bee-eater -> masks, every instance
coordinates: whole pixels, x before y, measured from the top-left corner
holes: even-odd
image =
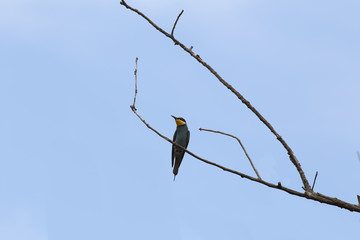
[[[173,142],[174,142],[182,146],[186,149],[188,145],[190,136],[190,132],[187,127],[185,119],[181,117],[176,117],[171,115],[175,120],[177,127],[173,137]],[[172,164],[174,177],[174,181],[177,174],[178,174],[178,170],[184,156],[185,151],[177,146],[173,145],[172,148]],[[175,164],[174,162],[175,159]]]

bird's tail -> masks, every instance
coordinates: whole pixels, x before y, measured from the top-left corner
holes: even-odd
[[[173,170],[174,177],[173,181],[175,181],[175,178],[178,172],[178,167],[177,169],[176,164],[175,162],[175,166]]]

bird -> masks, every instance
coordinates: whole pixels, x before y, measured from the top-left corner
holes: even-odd
[[[173,137],[173,142],[177,143],[177,144],[182,146],[186,149],[188,145],[190,137],[190,132],[188,129],[185,118],[180,117],[176,117],[172,115],[171,115],[175,120],[177,127]],[[174,178],[174,182],[183,158],[185,153],[185,151],[179,147],[178,147],[173,144],[172,149],[172,158],[171,156]]]

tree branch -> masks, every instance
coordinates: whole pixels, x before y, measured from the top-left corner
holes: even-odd
[[[236,139],[239,143],[243,150],[251,165],[258,178],[261,180],[262,179],[259,174],[252,161],[247,152],[245,148],[241,142],[239,138],[233,135],[219,131],[212,130],[208,129],[199,128],[200,131],[206,131],[216,133],[222,134],[228,136],[229,136]]]
[[[147,21],[156,29],[167,37],[171,39],[175,44],[180,46],[183,50],[187,52],[200,63],[206,68],[226,87],[234,94],[238,97],[239,100],[244,104],[258,117],[260,121],[264,123],[286,150],[289,156],[290,161],[293,163],[297,170],[303,183],[305,190],[312,192],[311,187],[299,162],[294,154],[292,150],[285,141],[275,130],[272,126],[244,97],[227,82],[209,65],[191,50],[193,49],[188,48],[174,37],[173,35],[168,33],[164,30],[151,21],[148,17],[138,10],[130,6],[123,0],[121,0],[120,4],[144,18]]]
[[[145,125],[147,127],[154,132],[159,136],[167,141],[172,144],[182,149],[190,155],[195,158],[201,161],[221,169],[227,172],[229,172],[251,181],[259,183],[267,186],[271,188],[277,189],[288,193],[290,194],[309,199],[319,202],[324,203],[346,209],[350,211],[360,212],[360,206],[348,203],[343,201],[336,198],[326,196],[319,193],[312,192],[306,191],[302,193],[292,189],[282,186],[280,182],[276,185],[272,183],[265,181],[260,178],[256,178],[240,172],[231,169],[210,161],[198,156],[186,149],[182,146],[172,141],[168,138],[149,125],[141,116],[137,111],[135,107],[135,100],[133,104],[129,106],[134,113]],[[134,72],[135,74],[135,80],[137,80],[137,64]],[[137,83],[135,86],[135,92],[137,92]]]

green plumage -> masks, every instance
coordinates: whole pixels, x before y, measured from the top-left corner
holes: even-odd
[[[182,146],[186,149],[188,145],[190,136],[190,132],[187,127],[185,119],[184,119],[180,117],[176,117],[172,116],[175,120],[176,121],[178,126],[177,127],[173,137],[173,142],[174,142]],[[183,158],[186,151],[174,145],[172,147],[172,164],[174,177],[174,181],[177,174]],[[181,125],[178,124],[180,121]]]

